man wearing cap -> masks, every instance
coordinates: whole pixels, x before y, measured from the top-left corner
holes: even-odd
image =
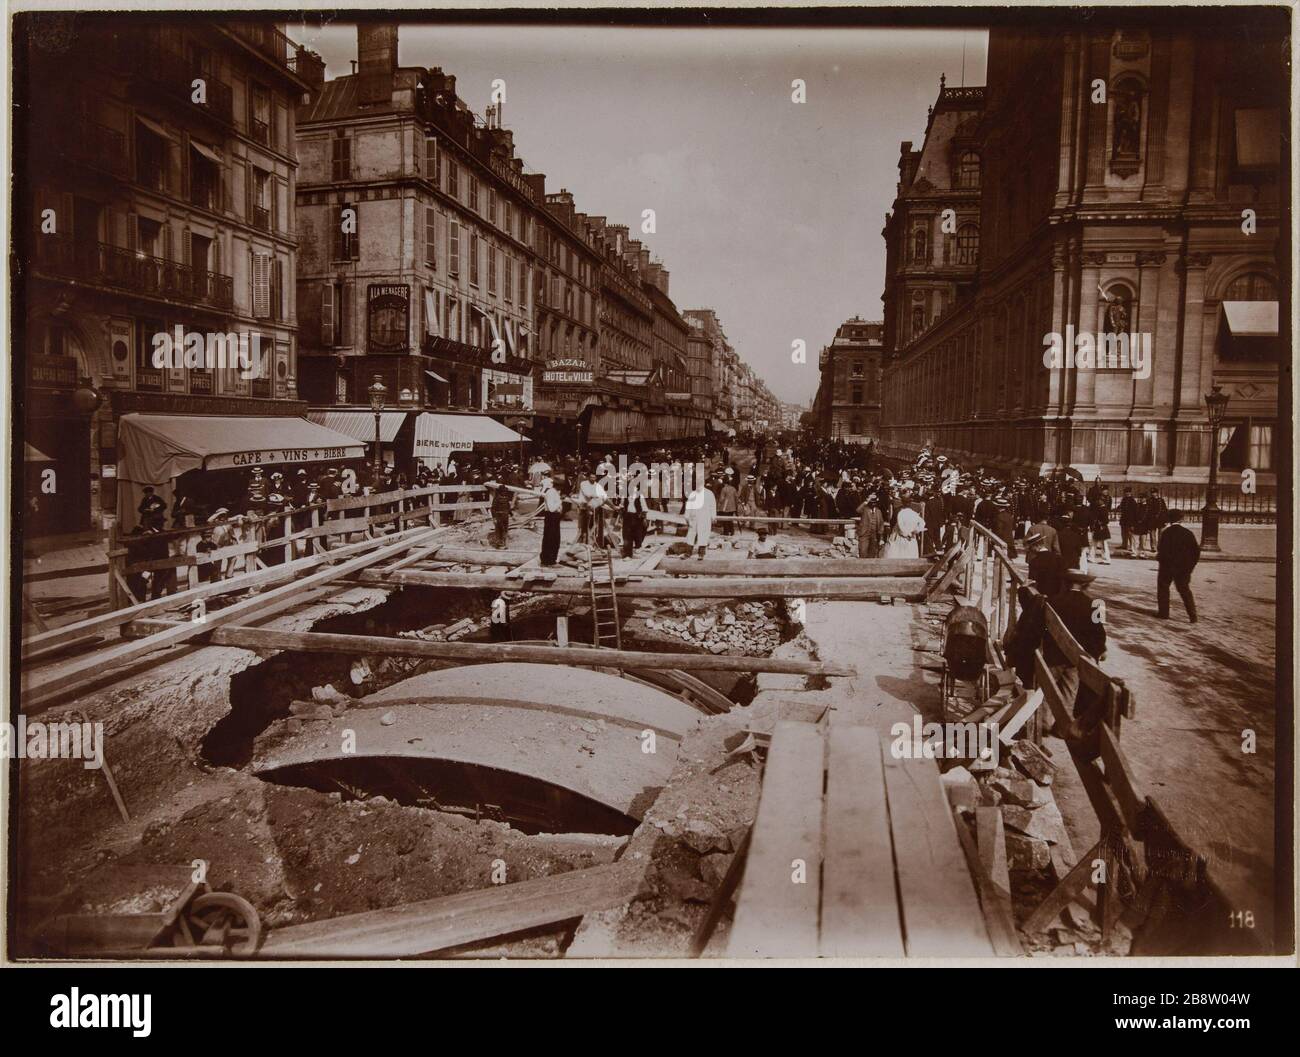
[[[1122,547],[1127,554],[1132,556],[1136,553],[1134,544],[1140,515],[1139,505],[1132,493],[1132,488],[1125,487],[1119,506],[1119,516],[1122,539]]]
[[[859,558],[875,558],[879,556],[885,535],[885,522],[880,509],[879,498],[875,493],[871,493],[857,509],[858,520],[857,533]]]
[[[143,497],[136,510],[143,522],[152,515],[163,515],[168,507],[164,499],[156,494],[153,486],[146,485],[143,489]]]
[[[1158,570],[1157,579],[1158,617],[1163,620],[1169,619],[1170,595],[1170,583],[1176,587],[1186,609],[1190,623],[1197,624],[1198,617],[1194,599],[1190,587],[1190,577],[1200,557],[1200,545],[1193,533],[1181,524],[1182,512],[1176,509],[1168,513],[1168,526],[1160,536],[1157,551]]]

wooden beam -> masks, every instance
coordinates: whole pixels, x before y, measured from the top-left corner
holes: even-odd
[[[732,575],[766,577],[802,576],[815,577],[923,577],[932,566],[924,560],[912,559],[802,558],[743,559],[706,557],[702,559],[671,557],[659,562],[660,569],[675,575]]]
[[[995,954],[949,806],[934,760],[895,758],[892,753],[884,753],[884,769],[908,957],[981,957]]]
[[[893,864],[893,847],[886,799],[880,738],[874,728],[859,726],[832,726],[828,735],[828,748],[820,954],[826,957],[905,957],[905,952]]]
[[[271,930],[257,953],[259,957],[384,958],[410,957],[479,942],[577,918],[591,912],[626,904],[637,896],[642,874],[621,863],[613,863],[372,911]]]
[[[810,724],[782,721],[776,725],[765,770],[751,845],[728,943],[729,958],[778,957],[817,957],[819,944],[819,913],[825,741],[822,731]]]
[[[374,563],[396,555],[433,534],[435,530],[427,528],[410,538],[377,546],[372,542],[368,551],[337,566],[332,566],[301,579],[240,601],[218,611],[207,613],[202,621],[178,622],[143,639],[125,642],[110,649],[92,654],[70,665],[55,676],[24,686],[20,697],[24,710],[90,684],[101,678],[106,670],[162,648],[177,645],[199,636],[207,630],[254,616],[265,618],[303,601],[308,596],[324,588],[332,593],[346,589],[344,578]]]
[[[332,562],[375,546],[374,541],[364,541],[271,567],[265,571],[248,573],[206,584],[157,599],[110,611],[24,639],[21,646],[24,655],[78,639],[91,633],[119,626],[128,622],[183,607],[194,601],[216,595],[242,591],[284,579],[290,579],[325,562]],[[412,536],[422,529],[408,529],[406,535]]]
[[[637,582],[635,573],[630,573],[628,583],[619,582],[618,593],[621,598],[820,598],[875,601],[882,597],[901,597],[908,601],[920,601],[925,595],[925,582],[921,577],[827,578],[780,577],[743,579],[719,578],[655,578]],[[406,569],[388,573],[380,569],[355,576],[357,582],[377,586],[417,586],[490,590],[521,590],[519,579],[510,576]],[[589,591],[587,579],[569,576],[544,583],[532,583],[526,590],[546,593],[587,595]]]
[[[1022,957],[1024,952],[1016,932],[1010,897],[986,870],[976,843],[959,811],[954,811],[954,824],[971,873],[975,880],[990,939],[996,954],[1003,957]]]
[[[450,641],[429,641],[413,638],[316,632],[295,632],[240,625],[211,626],[212,619],[228,610],[210,616],[208,626],[193,625],[212,644],[251,649],[398,656],[456,660],[480,663],[505,662],[554,664],[581,667],[615,667],[630,670],[641,668],[693,671],[725,671],[834,676],[854,676],[857,669],[848,665],[786,659],[703,653],[662,653],[573,646],[567,648],[509,643]],[[155,636],[169,629],[190,626],[179,622],[149,620],[133,623],[134,630]]]

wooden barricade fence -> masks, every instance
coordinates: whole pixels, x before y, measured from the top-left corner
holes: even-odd
[[[1264,953],[1250,930],[1232,926],[1234,907],[1210,877],[1206,859],[1180,837],[1152,797],[1144,795],[1120,747],[1121,721],[1136,714],[1133,696],[1123,680],[1108,675],[1071,634],[1050,605],[1044,612],[1044,645],[1049,636],[1063,663],[1050,665],[1042,644],[1035,651],[1033,688],[1043,693],[1042,711],[1056,734],[1069,733],[1064,742],[1100,825],[1100,838],[1058,877],[1058,885],[1021,926],[1026,933],[1045,932],[1070,903],[1080,904],[1094,917],[1106,941],[1120,920],[1134,935],[1132,954]],[[963,553],[953,566],[952,587],[986,615],[992,651],[1004,663],[1003,642],[1026,607],[1042,605],[1042,596],[1010,561],[1003,540],[975,523],[963,531]],[[1072,715],[1076,694],[1086,692],[1093,701],[1086,717]],[[1037,713],[1025,730],[1040,745],[1045,718]]]
[[[289,561],[308,552],[329,551],[333,546],[384,535],[420,524],[438,527],[490,509],[483,485],[436,485],[385,492],[345,496],[288,510],[230,520],[225,523],[238,537],[236,541],[214,550],[199,552],[200,541],[215,528],[210,525],[171,530],[132,539],[166,543],[171,553],[166,558],[129,562],[127,538],[110,529],[108,545],[108,595],[112,610],[142,602],[131,588],[130,578],[145,573],[175,576],[174,590],[197,587],[203,580],[217,580]],[[484,499],[461,499],[463,493],[484,493]]]

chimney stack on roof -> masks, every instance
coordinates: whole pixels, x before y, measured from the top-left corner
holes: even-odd
[[[360,78],[358,100],[363,105],[379,105],[391,102],[397,65],[398,33],[397,25],[392,23],[359,23],[357,27],[358,54],[359,66],[358,73]]]

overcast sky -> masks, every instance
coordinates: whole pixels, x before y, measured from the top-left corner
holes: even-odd
[[[679,308],[713,307],[733,345],[780,399],[807,402],[817,389],[817,353],[846,317],[881,318],[884,251],[880,230],[895,193],[899,143],[910,139],[918,146],[943,72],[954,87],[968,85],[983,84],[987,34],[978,29],[661,29],[585,27],[437,26],[405,23],[400,30],[399,62],[407,66],[439,66],[457,77],[458,93],[477,114],[485,112],[494,78],[506,80],[504,119],[529,170],[547,174],[547,189],[573,191],[579,210],[639,229],[643,209],[656,210],[657,232],[640,237],[671,272],[670,293]],[[327,77],[349,73],[357,52],[354,26],[295,26],[289,35],[317,50],[327,61]],[[801,367],[790,363],[791,341],[806,341],[809,361]],[[791,81],[807,82],[807,103],[791,102]]]

